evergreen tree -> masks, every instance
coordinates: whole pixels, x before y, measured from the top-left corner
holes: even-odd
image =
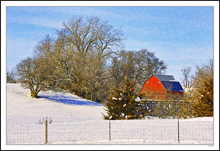
[[[194,110],[194,115],[198,117],[211,116],[213,116],[213,76],[211,76],[207,81],[203,81],[203,86],[202,88],[198,90],[198,97],[199,95],[197,103],[193,106]]]
[[[120,89],[114,89],[113,92],[108,99],[108,100],[105,105],[106,109],[108,115],[103,115],[104,117],[104,119],[109,119],[113,120],[120,119],[134,119],[138,118],[138,102],[134,100],[141,95],[135,91],[136,89],[136,85],[135,81],[130,81],[127,77],[125,81],[122,81],[122,88]]]

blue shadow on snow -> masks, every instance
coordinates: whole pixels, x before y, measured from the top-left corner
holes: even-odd
[[[65,104],[74,105],[81,105],[96,106],[103,106],[102,104],[86,100],[82,98],[69,97],[67,96],[55,94],[56,95],[51,96],[43,95],[38,98],[45,98],[53,102],[61,103]]]

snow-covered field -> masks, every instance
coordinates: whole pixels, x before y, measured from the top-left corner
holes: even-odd
[[[135,120],[121,120],[107,121],[102,118],[102,113],[105,114],[104,105],[90,101],[69,93],[61,93],[49,91],[39,93],[40,98],[34,99],[29,96],[30,94],[29,90],[23,88],[18,84],[7,84],[7,116],[6,120],[7,124],[6,144],[44,144],[45,140],[45,125],[41,122],[47,117],[52,120],[52,123],[48,125],[48,144],[213,144],[213,135],[214,131],[213,122],[213,118],[209,117],[189,119],[180,119],[179,128],[179,137],[180,141],[178,143],[178,128],[177,119],[159,119],[155,118],[151,119]]]

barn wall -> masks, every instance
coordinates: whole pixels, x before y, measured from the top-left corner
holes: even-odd
[[[146,96],[150,98],[155,99],[161,100],[166,98],[166,93],[167,93],[163,85],[160,80],[153,75],[153,76],[148,79],[144,84],[141,90],[142,93]]]

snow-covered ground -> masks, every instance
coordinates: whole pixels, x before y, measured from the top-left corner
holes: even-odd
[[[187,119],[180,119],[179,128],[179,137],[180,141],[178,143],[178,126],[177,119],[156,119],[158,118],[139,120],[121,120],[107,121],[102,118],[102,114],[105,114],[104,105],[90,101],[69,93],[65,93],[48,91],[39,93],[40,98],[35,99],[31,98],[29,90],[23,88],[18,84],[7,84],[7,116],[6,120],[7,124],[7,136],[6,144],[44,144],[45,140],[45,125],[41,122],[47,117],[52,120],[52,123],[48,125],[48,143],[51,144],[213,144],[213,118],[211,117]]]
[[[72,94],[68,93],[53,93],[52,91],[40,92],[39,96],[43,98],[30,98],[30,92],[28,89],[24,89],[18,84],[7,84],[7,124],[14,123],[12,124],[27,123],[32,123],[37,122],[44,117],[51,117],[54,122],[75,122],[91,120],[102,120],[102,116],[100,113],[105,112],[103,109],[103,105],[90,101],[84,99]],[[65,104],[61,102],[67,103]]]

